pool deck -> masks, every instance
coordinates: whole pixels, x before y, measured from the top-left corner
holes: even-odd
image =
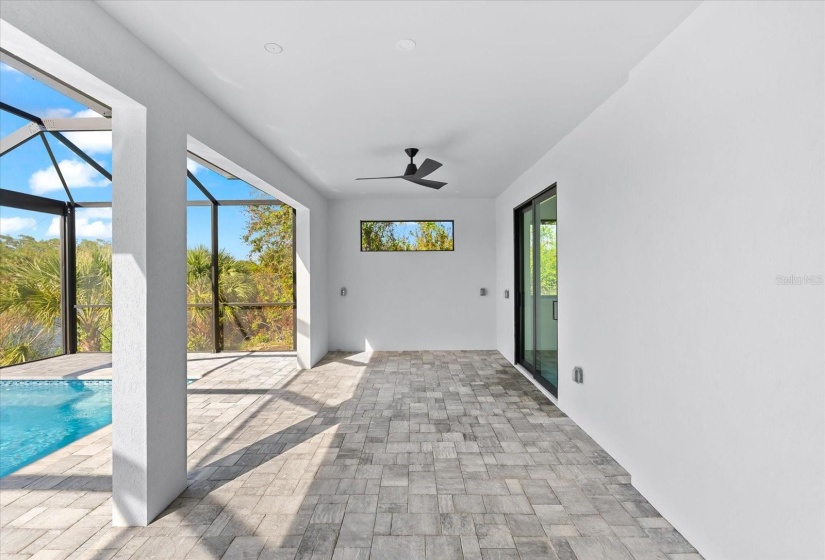
[[[110,353],[79,353],[60,356],[17,365],[0,368],[0,380],[112,380],[112,358]],[[206,353],[187,353],[187,379],[197,379],[228,366],[251,355],[262,356],[294,358],[295,352],[225,352],[220,354]]]
[[[465,352],[378,352],[371,354],[331,353],[312,370],[297,370],[294,358],[261,355],[190,357],[190,367],[213,372],[188,386],[188,487],[149,527],[111,527],[111,426],[102,429],[0,480],[0,558],[40,560],[172,559],[385,560],[605,560],[701,560],[701,556],[631,484],[630,475],[496,351]]]

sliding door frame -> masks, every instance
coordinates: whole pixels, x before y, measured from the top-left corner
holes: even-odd
[[[515,344],[515,362],[530,372],[533,377],[555,397],[558,398],[558,389],[541,376],[539,370],[535,367],[538,344],[538,305],[534,304],[539,301],[540,289],[540,276],[534,273],[539,264],[539,244],[536,239],[538,235],[538,205],[545,200],[557,195],[557,182],[553,184],[513,209],[514,255],[514,322]],[[522,322],[522,296],[521,291],[524,279],[524,262],[521,241],[522,230],[521,225],[521,214],[528,208],[532,208],[534,241],[532,250],[533,254],[534,271],[533,278],[534,307],[532,315],[533,327],[532,331],[534,360],[532,364],[525,359],[521,332]]]

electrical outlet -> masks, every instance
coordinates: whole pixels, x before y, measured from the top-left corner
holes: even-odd
[[[579,366],[575,366],[573,372],[573,378],[574,382],[579,383],[583,383],[583,370],[584,369]]]
[[[345,296],[347,295],[347,291],[346,287],[342,287],[340,293],[341,296]]]
[[[480,290],[480,294],[481,296],[485,296],[487,295],[487,291],[486,288],[481,288]]]
[[[509,299],[510,294],[509,290],[504,290],[504,297],[505,299]]]

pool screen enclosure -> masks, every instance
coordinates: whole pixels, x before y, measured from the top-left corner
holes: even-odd
[[[0,215],[3,219],[0,271],[0,321],[7,325],[0,330],[0,366],[58,355],[89,351],[111,351],[111,242],[112,171],[110,158],[112,110],[3,52],[4,78],[0,108],[3,135],[0,141]],[[203,208],[197,230],[201,243],[186,255],[188,267],[188,295],[189,351],[256,350],[295,350],[295,210],[194,153],[187,153],[187,206],[191,210]],[[248,230],[242,235],[236,233],[245,219],[260,224],[278,223],[281,241],[276,251],[265,247],[269,261],[279,261],[268,269],[252,257],[253,250],[241,241],[255,236]],[[51,104],[71,109],[40,110],[28,101],[41,97]],[[189,262],[199,255],[207,260],[197,276]],[[108,156],[101,156],[101,138],[109,137]],[[234,253],[221,245],[221,234],[234,249]],[[21,79],[9,73],[9,65],[20,72]],[[42,276],[39,284],[32,279],[36,273]],[[38,292],[33,286],[49,285]],[[43,300],[39,309],[34,303]]]

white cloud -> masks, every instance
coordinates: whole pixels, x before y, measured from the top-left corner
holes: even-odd
[[[76,237],[83,237],[101,239],[110,239],[112,236],[112,226],[111,222],[105,222],[101,220],[91,220],[87,218],[78,218],[75,223]]]
[[[76,217],[75,224],[75,233],[78,238],[111,239],[112,235],[112,226],[111,221],[106,222],[102,220],[93,220],[86,217]],[[60,237],[60,218],[53,218],[47,232],[47,236],[56,237]]]
[[[193,160],[189,159],[187,159],[187,170],[192,173],[192,174],[197,175],[199,171],[204,167],[202,166]]]
[[[92,132],[75,132],[65,133],[65,136],[82,150],[88,153],[95,154],[107,154],[112,152],[112,131],[94,131]],[[101,117],[101,115],[90,109],[86,109],[73,114],[73,118],[82,118]]]
[[[52,220],[47,231],[46,235],[50,237],[60,237],[60,218],[55,217]]]
[[[102,117],[102,115],[98,113],[91,109],[85,109],[75,113],[72,118],[91,118]]]
[[[67,185],[71,188],[99,187],[108,185],[109,181],[100,176],[98,172],[84,162],[77,160],[63,160],[58,163]],[[34,194],[40,194],[63,189],[62,185],[54,167],[50,167],[36,171],[29,179],[29,186]]]
[[[78,208],[76,211],[76,216],[79,218],[101,218],[111,220],[112,216],[112,208]]]
[[[107,154],[112,152],[112,131],[91,131],[89,132],[67,132],[63,134],[82,150],[90,154]],[[73,113],[70,109],[64,108],[51,108],[44,111],[44,118],[88,118],[101,117],[101,115],[90,109],[86,109]]]
[[[112,131],[91,131],[89,132],[68,132],[64,134],[69,140],[86,153],[93,154],[107,154],[112,152]]]
[[[49,108],[44,111],[43,117],[48,119],[53,118],[68,118],[72,116],[72,110],[65,108]]]
[[[90,109],[84,109],[74,112],[70,109],[63,107],[56,108],[48,108],[43,113],[43,118],[89,118],[102,117],[102,115]]]
[[[11,235],[34,228],[38,224],[34,218],[14,217],[9,217],[7,218],[0,218],[0,234],[7,235]]]

